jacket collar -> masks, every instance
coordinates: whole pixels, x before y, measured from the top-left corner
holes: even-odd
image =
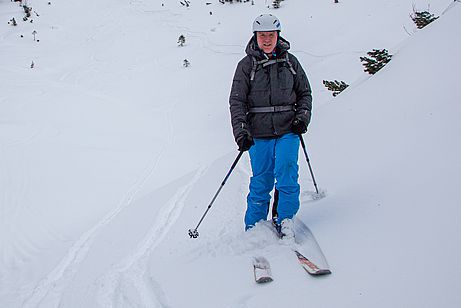
[[[253,56],[257,59],[259,60],[266,59],[267,57],[264,53],[257,45],[256,39],[254,35],[248,43],[245,50],[248,55]],[[290,43],[286,40],[283,37],[279,36],[276,46],[275,50],[276,52],[276,58],[280,58],[284,56],[284,55],[290,48]]]

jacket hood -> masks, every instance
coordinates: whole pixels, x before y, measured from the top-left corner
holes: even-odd
[[[248,43],[245,50],[248,55],[256,57],[258,59],[264,59],[266,58],[264,53],[257,45],[256,39],[254,35]],[[278,40],[276,46],[276,53],[277,57],[280,57],[286,53],[290,48],[290,43],[285,39],[279,35]]]

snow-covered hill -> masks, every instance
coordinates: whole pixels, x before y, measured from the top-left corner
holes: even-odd
[[[22,22],[23,12],[16,2],[0,1],[0,283],[0,307],[368,307],[457,307],[461,301],[460,235],[461,201],[458,191],[461,147],[458,141],[461,96],[458,91],[461,9],[459,1],[360,0],[335,4],[330,1],[285,0],[279,10],[267,9],[269,1],[227,4],[192,0],[187,8],[178,1],[49,1],[27,0],[34,11],[32,21]],[[239,164],[201,226],[199,239],[188,239],[187,230],[195,226],[237,154],[231,133],[227,98],[237,60],[243,57],[253,18],[264,11],[276,14],[282,20],[283,36],[292,43],[292,51],[304,65],[314,89],[314,117],[305,139],[318,183],[327,196],[315,202],[308,197],[314,191],[305,162],[301,159],[302,206],[298,217],[313,230],[327,257],[334,274],[317,280],[306,275],[291,254],[264,230],[243,233],[243,215],[250,171],[247,155]],[[394,55],[392,61],[372,78],[362,71],[359,57],[374,48],[386,48]],[[271,263],[275,281],[263,286],[253,284],[250,256],[263,252]],[[409,16],[413,7],[429,10],[441,18],[425,28],[417,31]],[[321,82],[338,78],[352,85],[334,100]],[[185,47],[176,46],[180,34],[186,37]],[[19,24],[15,27],[7,23],[13,16]],[[183,59],[189,59],[191,67],[183,68]]]

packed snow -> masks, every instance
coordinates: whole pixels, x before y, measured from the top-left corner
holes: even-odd
[[[33,12],[26,22],[20,2],[0,1],[0,307],[161,307],[165,308],[360,307],[459,307],[461,300],[461,199],[459,191],[461,168],[460,130],[461,94],[459,90],[461,2],[451,0],[371,0],[341,1],[284,0],[279,9],[273,9],[269,0],[223,3],[216,0],[205,1],[133,0],[68,1],[26,0]],[[261,13],[274,13],[282,21],[282,34],[291,44],[291,51],[301,61],[313,88],[313,117],[305,141],[318,185],[324,197],[318,200],[302,151],[300,157],[301,208],[296,218],[312,230],[328,261],[333,274],[322,277],[311,277],[298,265],[295,254],[275,237],[268,223],[244,233],[243,220],[251,171],[247,153],[243,156],[199,228],[200,236],[191,240],[186,232],[196,226],[238,153],[231,132],[228,98],[234,70],[250,37],[252,20]],[[359,58],[373,49],[386,49],[393,59],[374,76],[365,73]],[[251,264],[255,256],[263,256],[270,262],[274,281],[263,285],[255,284]],[[429,11],[440,18],[419,30],[409,16],[415,9]],[[322,80],[343,80],[351,85],[336,98],[323,86]],[[179,35],[185,35],[185,46],[178,46]]]

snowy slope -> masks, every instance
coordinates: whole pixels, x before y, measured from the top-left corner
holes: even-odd
[[[174,1],[77,1],[55,2],[28,0],[37,13],[33,23],[21,21],[23,14],[15,3],[0,0],[0,80],[0,307],[307,307],[311,305],[323,307],[456,307],[460,301],[461,272],[459,240],[460,198],[457,192],[458,176],[461,170],[458,121],[460,94],[456,91],[461,44],[458,38],[461,19],[460,3],[449,1],[341,1],[340,5],[316,1],[286,0],[278,11],[266,9],[269,0],[221,5],[218,1],[192,1],[189,9]],[[329,260],[334,275],[320,279],[308,277],[285,248],[264,229],[244,234],[242,222],[250,171],[247,156],[239,164],[200,229],[199,240],[188,239],[187,229],[194,227],[237,154],[231,133],[227,101],[231,78],[238,60],[243,57],[251,22],[259,12],[275,12],[283,22],[283,34],[292,44],[292,51],[304,65],[314,88],[314,117],[306,141],[319,185],[328,195],[318,202],[303,196],[299,218],[313,230]],[[363,72],[358,58],[373,48],[387,48],[395,56],[383,70],[371,78]],[[251,255],[264,252],[272,265],[275,282],[262,287],[254,284],[251,271]],[[427,28],[417,31],[408,17],[413,4],[442,16]],[[321,80],[342,79],[352,85],[334,100],[323,87]],[[307,197],[313,189],[304,161],[300,161],[302,190]],[[186,35],[186,46],[181,48],[175,43],[180,34]],[[17,28],[6,24],[13,16],[19,22]],[[186,57],[192,64],[188,69],[181,65]],[[31,33],[36,30],[37,43]]]

